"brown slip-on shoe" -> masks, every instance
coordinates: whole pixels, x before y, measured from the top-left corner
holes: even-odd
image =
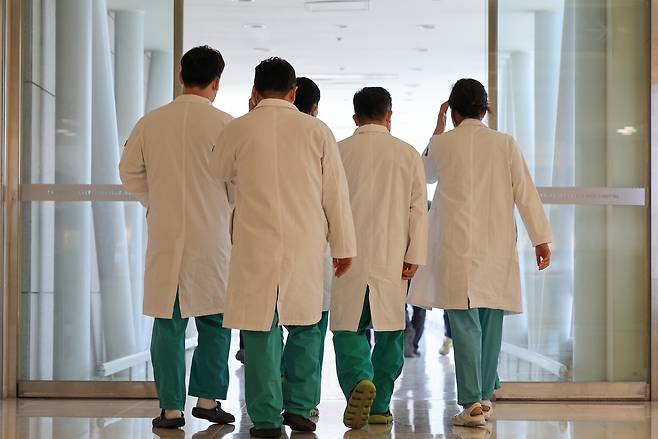
[[[283,412],[283,424],[290,426],[293,431],[308,432],[312,432],[316,430],[316,424],[311,420],[300,415],[287,412]]]
[[[192,410],[192,415],[197,418],[207,420],[212,423],[221,424],[227,424],[235,422],[235,417],[231,414],[223,410],[219,401],[216,401],[217,405],[214,409],[205,409],[198,407],[194,407]]]
[[[155,428],[176,429],[185,426],[185,422],[184,415],[178,418],[169,419],[165,417],[165,410],[163,409],[160,415],[152,420],[152,426]]]

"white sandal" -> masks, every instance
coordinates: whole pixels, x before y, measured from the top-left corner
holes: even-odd
[[[453,425],[457,426],[472,427],[481,427],[486,425],[486,421],[482,407],[480,403],[475,403],[467,409],[465,409],[459,414],[454,416],[453,421]],[[480,409],[480,413],[475,415],[471,414],[477,409]]]
[[[493,414],[493,403],[489,400],[483,400],[481,403],[482,408],[484,416],[487,421],[490,419]]]

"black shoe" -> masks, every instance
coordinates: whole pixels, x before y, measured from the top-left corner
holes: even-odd
[[[243,364],[244,364],[245,360],[245,353],[244,349],[239,349],[241,350],[238,350],[234,358]]]
[[[211,423],[220,424],[227,424],[235,422],[235,417],[231,414],[223,410],[219,401],[217,401],[217,406],[212,409],[205,409],[198,407],[194,407],[192,410],[192,414],[194,417],[210,421]]]
[[[185,426],[185,422],[184,415],[178,418],[169,419],[165,417],[165,410],[163,409],[159,417],[154,418],[152,421],[152,426],[155,428],[176,429]]]
[[[282,436],[283,432],[281,427],[277,428],[260,428],[252,427],[250,430],[250,434],[252,437],[263,438],[278,438]]]
[[[290,426],[293,431],[311,432],[316,430],[316,424],[309,419],[303,416],[287,412],[283,412],[283,424]]]

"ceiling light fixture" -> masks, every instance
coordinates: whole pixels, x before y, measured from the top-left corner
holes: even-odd
[[[365,11],[370,10],[370,0],[306,0],[305,5],[306,9],[313,12],[359,11]]]
[[[264,29],[266,26],[264,24],[258,23],[247,23],[249,24],[244,24],[244,27],[250,29]]]
[[[432,24],[420,24],[416,26],[418,27],[425,30],[432,30],[436,29],[436,25]]]
[[[269,52],[270,50],[269,48],[257,47],[256,46],[253,50],[261,52]]]
[[[429,49],[427,48],[421,47],[417,47],[419,48],[414,48],[415,51],[425,53],[429,51]]]
[[[412,71],[419,72],[424,71],[424,68],[420,67],[411,67],[408,69]]]

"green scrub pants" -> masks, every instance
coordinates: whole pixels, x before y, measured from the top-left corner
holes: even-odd
[[[376,396],[371,409],[371,413],[382,414],[388,412],[390,402],[393,392],[395,380],[400,376],[404,362],[403,350],[404,330],[394,331],[375,331],[375,344],[371,354],[366,332],[372,321],[369,300],[369,290],[367,288],[361,316],[357,331],[334,331],[333,340],[336,357],[336,365],[339,382],[346,399],[361,380],[372,380],[376,387]]]
[[[153,327],[151,343],[151,356],[156,386],[161,408],[184,411],[186,397],[185,374],[185,332],[189,318],[181,318],[178,295],[174,305],[172,319],[155,318]],[[231,330],[223,327],[223,314],[194,317],[198,333],[198,344],[193,355],[189,387],[189,395],[213,400],[226,398],[229,382],[228,359],[231,337]]]
[[[319,362],[318,365],[318,381],[317,392],[315,398],[315,403],[314,408],[317,408],[320,402],[321,396],[321,379],[323,362],[326,333],[328,328],[328,319],[329,311],[323,311],[321,319],[318,323],[318,327],[320,330]],[[281,376],[283,377],[285,374],[285,359],[282,357]],[[281,331],[282,347],[283,345],[283,329]]]
[[[315,399],[319,382],[319,362],[320,330],[317,324],[306,326],[286,326],[288,335],[282,352],[280,327],[278,329],[278,314],[275,312],[270,331],[243,331],[245,350],[245,395],[248,413],[255,427],[260,429],[269,428],[279,428],[282,424],[281,410],[308,418],[310,410],[314,408]],[[281,376],[282,355],[285,363],[283,380]]]
[[[497,369],[502,340],[502,333],[504,310],[481,308],[472,308],[465,310],[447,310],[449,317],[454,349],[458,399],[458,404],[464,406],[485,400],[491,400],[495,389],[499,387]]]

